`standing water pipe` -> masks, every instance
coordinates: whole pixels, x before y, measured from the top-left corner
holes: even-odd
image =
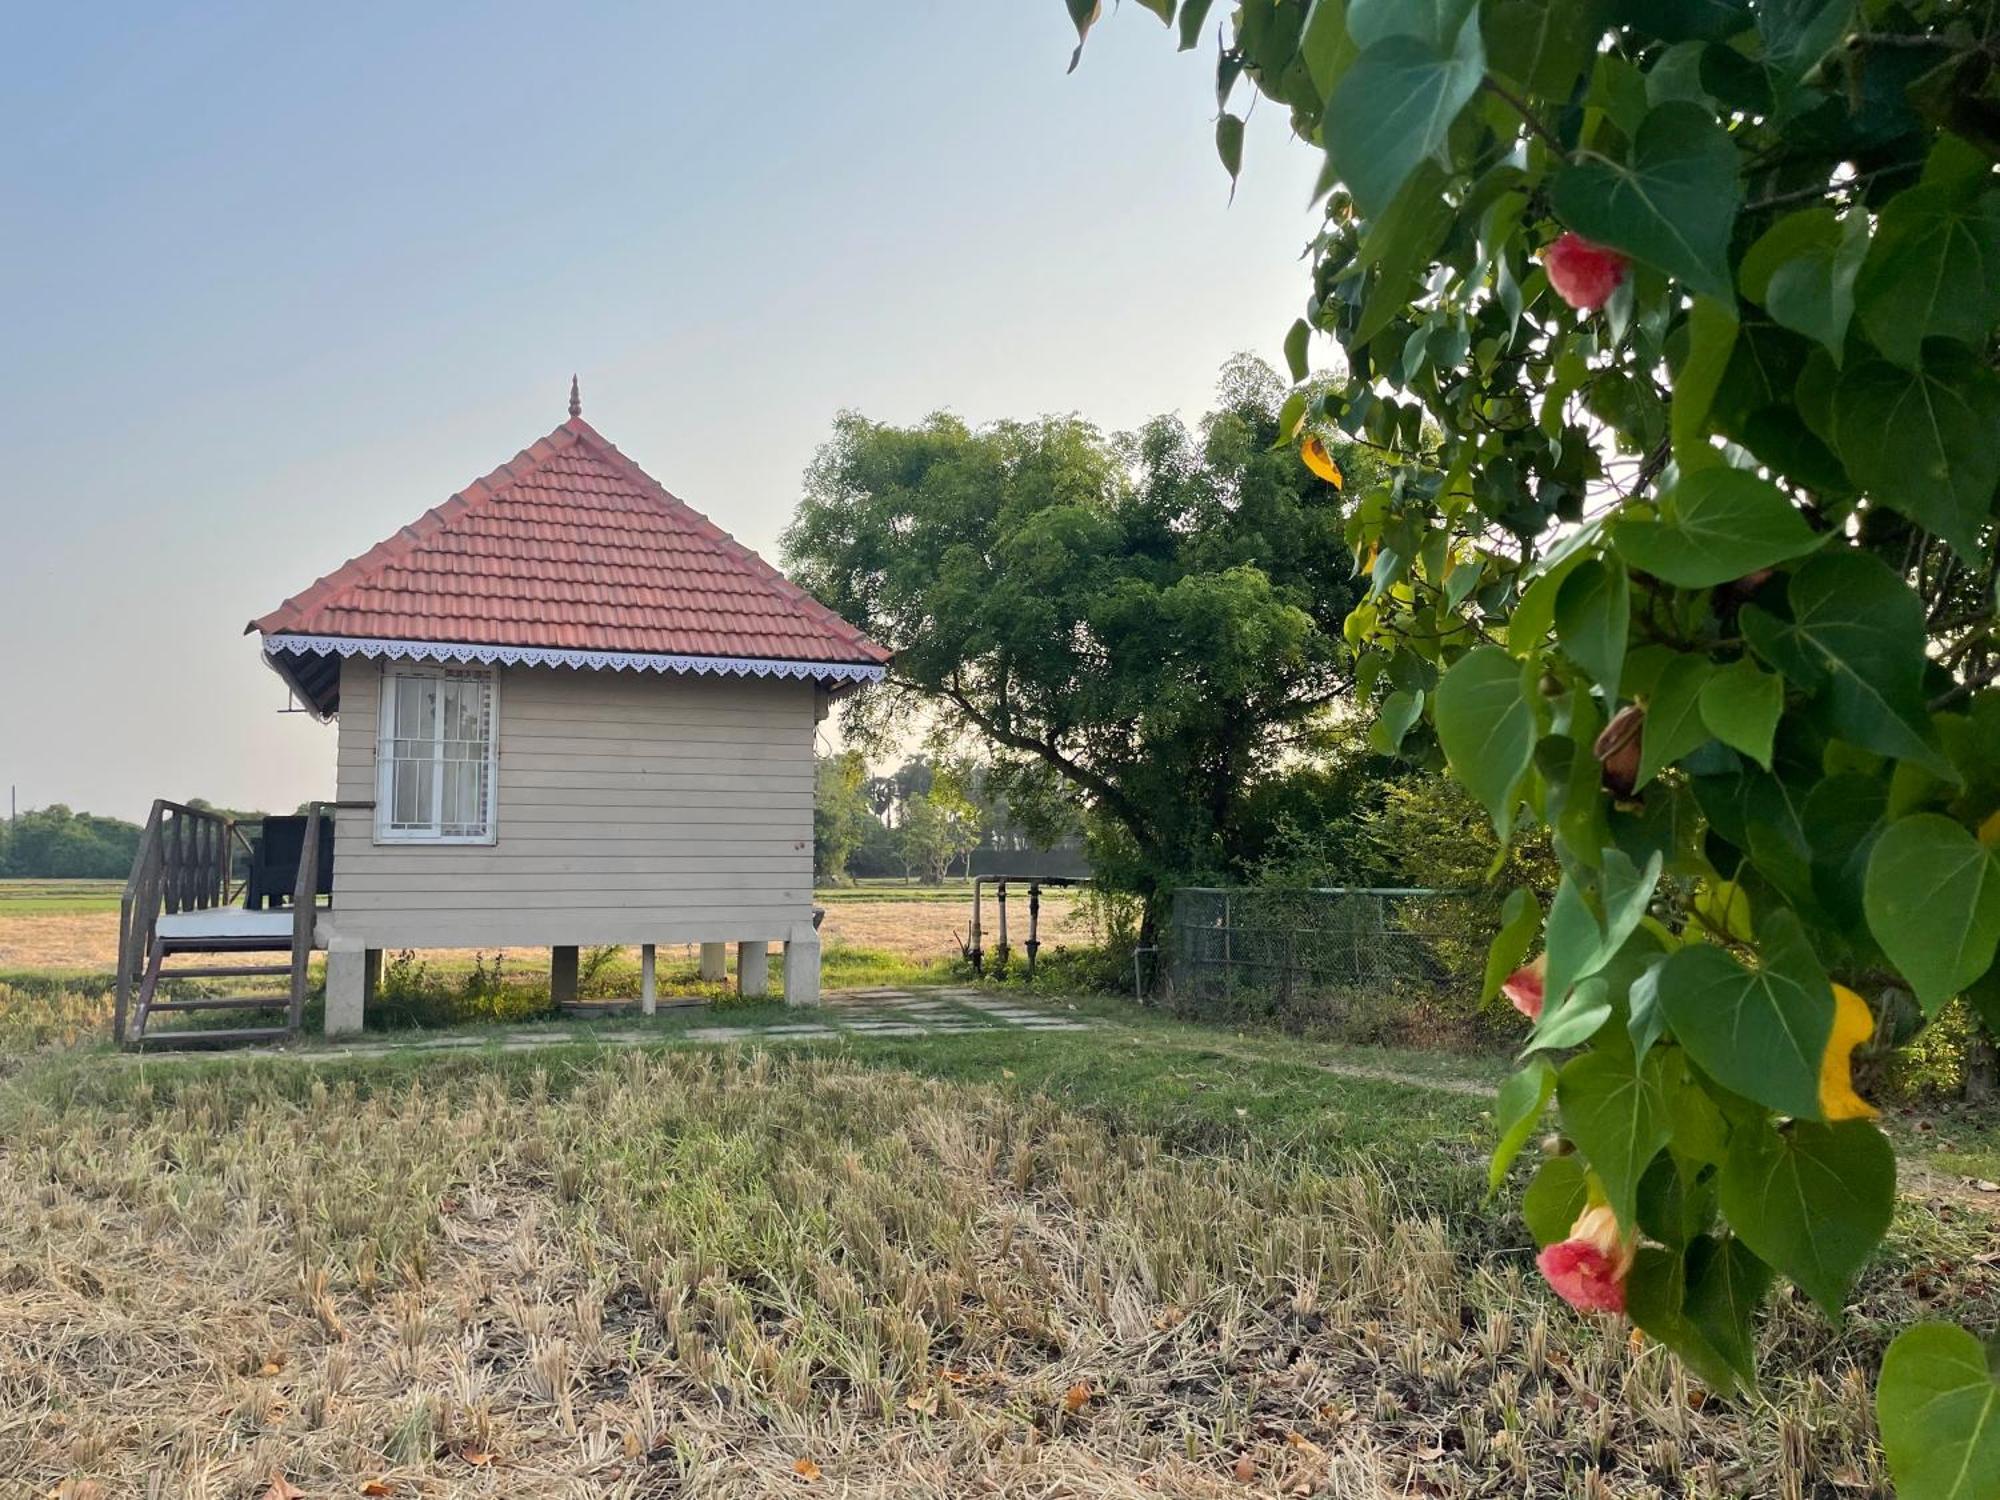
[[[971,916],[965,953],[976,975],[984,975],[984,953],[982,924],[982,887],[990,884],[995,887],[997,910],[997,940],[994,950],[995,974],[1004,972],[1009,950],[1007,907],[1007,889],[1010,884],[1028,886],[1029,928],[1025,949],[1027,956],[1027,977],[1032,979],[1040,942],[1038,932],[1041,891],[1043,887],[1079,887],[1091,884],[1087,878],[1050,876],[982,875],[974,878]]]

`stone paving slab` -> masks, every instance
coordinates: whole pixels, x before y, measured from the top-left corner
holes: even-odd
[[[1038,1031],[1092,1030],[1097,1022],[1046,1006],[969,988],[911,989],[879,987],[860,991],[829,992],[818,1008],[797,1012],[798,1019],[771,1026],[730,1025],[719,1010],[716,1024],[671,1031],[583,1022],[559,1028],[515,1028],[471,1034],[452,1034],[399,1039],[387,1036],[350,1040],[335,1046],[245,1048],[231,1055],[270,1055],[332,1060],[401,1051],[436,1051],[493,1048],[509,1053],[559,1045],[724,1044],[759,1041],[814,1041],[853,1037],[914,1037],[1012,1029]]]

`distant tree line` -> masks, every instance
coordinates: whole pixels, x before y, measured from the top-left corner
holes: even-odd
[[[1044,849],[1078,838],[1076,815],[1066,804],[1050,810],[1016,810],[999,791],[985,766],[969,761],[938,760],[926,755],[909,756],[888,774],[873,775],[861,751],[851,749],[818,762],[815,816],[815,877],[825,884],[865,878],[899,878],[933,884],[970,872],[973,854],[981,848]]]
[[[61,803],[23,812],[11,820],[0,820],[0,878],[123,879],[131,872],[142,831],[142,826],[129,820],[76,811]],[[202,798],[193,798],[187,805],[233,818],[240,823],[257,825],[267,815],[260,811],[220,808]]]
[[[53,804],[45,808],[24,812],[9,822],[0,822],[0,878],[124,878],[131,869],[141,831],[139,825],[122,819],[76,812],[64,804]]]

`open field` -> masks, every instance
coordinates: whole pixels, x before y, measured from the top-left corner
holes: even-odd
[[[1789,1295],[1777,1299],[1761,1335],[1766,1401],[1740,1405],[1704,1397],[1662,1351],[1558,1305],[1540,1289],[1510,1199],[1482,1207],[1485,1099],[1452,1069],[1405,1083],[1398,1058],[1198,1027],[1096,1001],[1094,1030],[794,1043],[770,1052],[668,1045],[681,1021],[660,1021],[660,1047],[133,1061],[95,1051],[14,1058],[0,1107],[0,1496],[159,1494],[262,1495],[276,1473],[309,1495],[1275,1495],[1880,1496],[1889,1493],[1873,1439],[1866,1380],[1889,1323],[1925,1315],[1993,1315],[1993,1221],[1953,1201],[1909,1201],[1839,1335]],[[732,1018],[775,1025],[788,1013],[769,1007]]]
[[[107,882],[0,882],[0,972],[110,972],[116,965],[118,885]],[[956,958],[968,922],[969,892],[897,886],[880,895],[867,886],[817,893],[827,910],[821,933],[826,944],[884,952],[919,964]],[[1041,912],[1041,939],[1050,946],[1093,941],[1093,930],[1085,903],[1072,891],[1045,892]],[[546,950],[503,950],[512,966],[527,968],[546,964]],[[1025,936],[1025,899],[1011,902],[1011,935],[1017,945]],[[995,917],[989,901],[986,918],[989,928]],[[443,960],[469,962],[470,953]]]
[[[31,914],[72,914],[85,912],[116,911],[123,886],[121,881],[53,879],[0,879],[0,922],[9,917]]]

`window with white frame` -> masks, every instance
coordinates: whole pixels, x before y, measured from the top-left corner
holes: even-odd
[[[492,842],[494,837],[495,737],[495,683],[492,671],[396,666],[384,672],[378,758],[376,836],[383,841]]]

